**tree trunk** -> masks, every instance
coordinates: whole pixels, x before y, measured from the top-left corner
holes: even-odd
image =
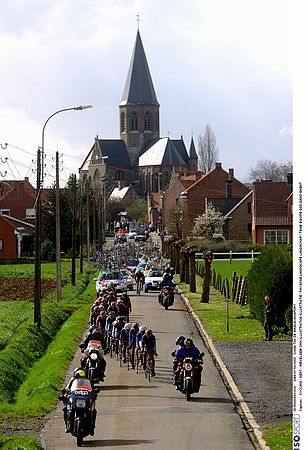
[[[190,292],[195,293],[196,293],[196,273],[195,256],[195,252],[193,252],[189,254],[190,264]]]

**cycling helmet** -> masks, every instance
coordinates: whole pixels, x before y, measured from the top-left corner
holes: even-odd
[[[91,325],[89,328],[89,332],[92,333],[96,327],[94,326],[96,325]]]
[[[152,330],[150,329],[146,329],[145,334],[148,336],[152,335]]]
[[[100,313],[100,307],[98,306],[94,308],[94,312],[96,313]]]
[[[118,321],[123,321],[124,319],[124,317],[122,316],[117,316],[116,319]]]
[[[184,336],[180,336],[176,339],[175,344],[178,345],[183,346],[185,339],[185,337]]]
[[[128,323],[126,323],[124,327],[125,328],[123,329],[130,330],[130,324]]]
[[[118,304],[114,301],[112,301],[111,304],[112,307],[116,307],[117,305]]]
[[[185,346],[190,345],[192,348],[193,344],[193,343],[192,339],[188,338],[187,337],[184,341],[184,346],[187,347]]]
[[[83,368],[81,367],[74,369],[74,376],[76,379],[81,378],[85,378],[85,372]]]
[[[133,323],[132,326],[133,329],[139,329],[139,324],[137,323]]]
[[[139,329],[140,332],[145,332],[147,328],[147,327],[143,325],[143,327],[142,325]]]

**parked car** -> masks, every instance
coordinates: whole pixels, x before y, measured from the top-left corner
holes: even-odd
[[[163,270],[157,269],[151,269],[145,278],[144,290],[146,294],[149,290],[159,290],[160,286],[159,286],[161,281],[163,280]]]
[[[111,282],[114,285],[116,292],[122,292],[127,291],[127,283],[120,270],[112,270],[108,271],[101,271],[97,279],[95,279],[96,283],[96,291],[99,292],[101,291],[103,287],[107,287]]]
[[[127,290],[133,290],[134,288],[134,281],[133,277],[131,273],[128,269],[120,269],[120,271],[124,278],[126,282],[127,286]]]

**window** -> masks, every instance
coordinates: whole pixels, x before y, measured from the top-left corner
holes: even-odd
[[[124,180],[124,172],[122,170],[118,170],[115,174],[115,181],[119,181]]]
[[[123,111],[121,114],[120,123],[121,133],[125,132],[125,114]]]
[[[4,250],[3,249],[3,239],[0,239],[0,251]]]
[[[151,131],[151,116],[149,112],[147,112],[145,113],[144,122],[144,130],[147,131]]]
[[[6,215],[10,216],[10,209],[0,209],[0,214],[2,215]]]
[[[136,112],[132,112],[130,117],[131,121],[131,131],[138,131],[138,119],[137,114]]]
[[[251,202],[248,202],[247,205],[247,213],[250,214],[251,214]]]
[[[264,235],[264,240],[265,244],[288,244],[288,240],[289,234],[288,230],[265,230]]]

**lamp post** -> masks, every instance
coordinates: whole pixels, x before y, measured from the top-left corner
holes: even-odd
[[[45,122],[42,131],[42,146],[38,149],[37,160],[37,179],[36,198],[34,206],[36,210],[35,244],[35,262],[34,285],[34,321],[40,328],[41,324],[41,191],[44,179],[44,135],[46,126],[50,119],[57,114],[67,111],[74,110],[80,110],[92,108],[92,105],[80,105],[80,106],[61,109],[51,114]]]

